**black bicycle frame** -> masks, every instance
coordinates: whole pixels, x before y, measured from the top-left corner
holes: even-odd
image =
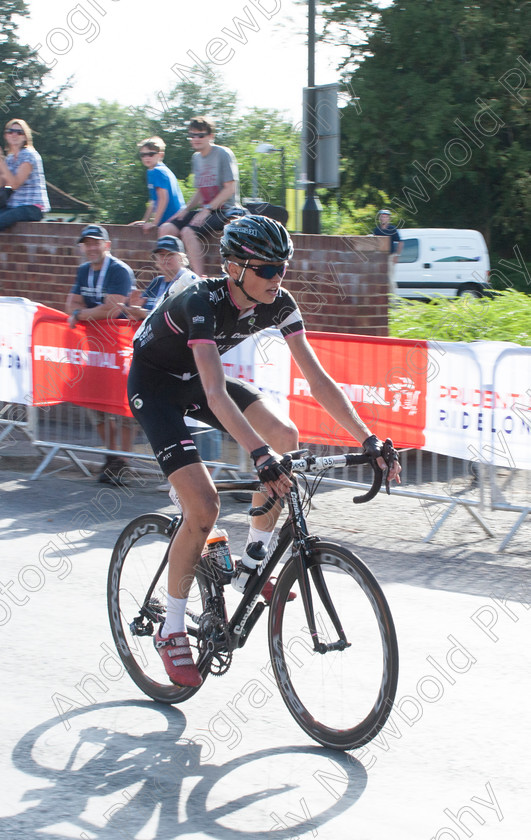
[[[267,553],[265,563],[251,579],[229,623],[229,631],[232,639],[238,640],[234,647],[243,646],[252,628],[263,611],[265,604],[258,601],[261,590],[276,566],[289,547],[293,543],[292,557],[297,566],[298,576],[306,619],[315,651],[321,653],[336,649],[342,649],[348,645],[347,641],[320,568],[311,567],[312,578],[322,603],[339,636],[339,642],[327,645],[319,641],[313,606],[313,602],[308,574],[308,565],[314,545],[318,545],[318,540],[310,537],[302,507],[298,484],[295,479],[286,498],[288,506],[288,517],[280,529],[275,547]]]
[[[297,565],[297,576],[300,582],[301,595],[308,627],[315,651],[321,653],[331,650],[342,649],[348,645],[341,623],[329,594],[321,569],[317,566],[311,566],[312,579],[323,606],[331,619],[340,641],[328,645],[319,641],[313,606],[313,602],[308,572],[309,563],[314,546],[318,546],[318,539],[309,535],[303,510],[297,481],[294,481],[287,497],[288,517],[281,527],[275,545],[269,550],[263,563],[252,577],[228,624],[229,636],[231,640],[231,650],[243,646],[256,622],[265,608],[265,603],[258,600],[263,586],[291,544],[293,544],[292,558]],[[170,547],[180,525],[179,517],[174,517],[168,529],[170,541],[160,565],[146,595],[140,614],[152,619],[149,607],[149,602],[158,581],[168,562]],[[219,490],[257,490],[257,482],[222,482]],[[215,579],[208,575],[209,583]],[[216,584],[222,594],[221,584]]]

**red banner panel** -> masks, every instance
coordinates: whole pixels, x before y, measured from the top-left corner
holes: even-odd
[[[326,371],[338,383],[361,417],[374,434],[391,437],[396,446],[421,448],[424,443],[425,409],[428,362],[427,342],[327,333],[309,333],[307,338]],[[352,445],[352,438],[310,396],[308,384],[292,359],[289,397],[291,418],[299,430],[301,442]]]
[[[68,402],[90,408],[126,416],[130,416],[126,393],[126,386],[132,353],[132,339],[138,326],[125,320],[99,321],[84,324],[78,323],[75,328],[69,328],[67,316],[54,310],[39,306],[33,325],[32,347],[33,363],[33,405],[48,405],[61,402]]]

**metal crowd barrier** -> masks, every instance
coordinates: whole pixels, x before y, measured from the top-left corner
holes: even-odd
[[[489,481],[491,496],[491,509],[496,510],[513,512],[521,514],[500,544],[500,551],[503,551],[531,513],[531,471],[517,468],[511,454],[511,435],[514,424],[520,424],[522,430],[529,436],[528,451],[531,446],[531,386],[526,393],[529,398],[527,406],[515,403],[511,408],[511,429],[505,428],[495,430],[492,423],[491,440],[492,451],[501,450],[507,454],[507,463],[503,466],[489,465]],[[496,359],[493,369],[492,391],[497,394],[503,384],[503,372],[500,374],[500,367],[509,360],[521,371],[523,367],[527,373],[526,381],[531,382],[531,347],[511,347],[502,351]]]
[[[120,441],[123,427],[127,424],[133,437],[131,449],[107,448],[100,438],[88,410],[66,402],[52,406],[28,409],[33,418],[28,427],[34,449],[43,457],[31,476],[31,481],[61,471],[73,465],[86,476],[93,476],[91,469],[100,465],[103,457],[109,455],[120,456],[127,460],[131,470],[160,481],[165,480],[142,429],[133,419],[112,415],[105,415],[107,423],[113,418],[116,427],[116,440]],[[244,472],[243,462],[237,449],[228,436],[203,426],[197,426],[190,429],[205,462],[216,479],[226,473],[232,479]],[[50,469],[58,458],[65,462]],[[235,455],[241,459],[234,461]]]
[[[421,450],[402,450],[401,455],[403,485],[392,488],[392,493],[420,501],[430,529],[422,541],[429,542],[457,509],[464,509],[491,539],[496,536],[482,516],[486,509],[518,512],[522,514],[499,547],[503,550],[530,512],[529,497],[529,473],[521,470],[501,470],[482,463],[444,456]],[[104,447],[85,409],[68,403],[42,408],[0,405],[0,441],[15,430],[22,430],[42,459],[29,478],[35,480],[65,469],[73,465],[86,476],[92,476],[105,455],[113,454],[125,457],[137,473],[160,482],[165,481],[141,427],[137,423],[134,444],[130,450],[111,450]],[[205,440],[202,455],[214,478],[228,477],[232,479],[249,476],[251,469],[248,456],[227,434],[216,433],[220,438],[214,442],[209,437],[210,429],[191,430],[200,449]],[[368,489],[368,474],[359,466],[353,476],[352,469],[339,473],[337,478],[324,477],[323,484]],[[318,454],[334,454],[345,449],[308,444]],[[126,419],[117,418],[118,425]]]
[[[22,431],[30,441],[33,439],[33,435],[31,425],[31,408],[23,405],[0,401],[0,447],[5,446],[10,442],[14,442],[15,438],[13,434],[17,430]]]

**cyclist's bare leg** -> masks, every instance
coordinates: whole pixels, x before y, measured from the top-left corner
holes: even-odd
[[[280,454],[297,449],[298,445],[298,430],[288,418],[276,416],[275,409],[267,400],[261,399],[252,403],[244,412],[244,416],[255,430],[276,453]],[[281,510],[280,504],[276,504],[272,510],[263,516],[253,517],[253,525],[258,530],[268,532],[273,531]],[[253,506],[263,505],[267,497],[260,493],[254,493],[253,498]]]
[[[208,471],[203,463],[196,463],[178,469],[169,476],[169,480],[179,496],[183,514],[183,521],[171,545],[169,560],[168,579],[168,592],[173,597],[182,599],[187,597],[193,580],[194,573],[207,537],[216,522],[219,512],[219,496]]]

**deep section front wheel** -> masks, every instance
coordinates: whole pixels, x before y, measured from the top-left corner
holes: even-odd
[[[113,637],[120,657],[131,678],[144,693],[158,701],[166,703],[179,703],[194,695],[198,688],[183,688],[172,684],[167,676],[161,659],[153,644],[153,639],[158,628],[164,620],[167,591],[167,564],[164,560],[169,544],[168,530],[173,520],[163,514],[147,514],[139,517],[128,524],[119,537],[113,551],[109,570],[107,593],[109,617]],[[207,595],[207,584],[202,578],[202,570],[198,568],[191,590],[188,602],[188,610],[194,614],[201,615]],[[193,654],[197,660],[197,649],[194,643],[198,626],[191,621],[192,626],[187,627]],[[198,661],[198,666],[204,679],[209,670],[209,663],[205,661],[202,666]]]
[[[392,708],[398,680],[398,648],[392,616],[383,592],[372,574],[359,558],[339,545],[319,541],[309,558],[309,577],[318,637],[323,652],[315,651],[309,629],[294,557],[285,565],[276,584],[269,615],[269,641],[271,660],[279,690],[289,710],[299,725],[316,741],[327,747],[344,750],[358,747],[371,740],[382,728]],[[296,593],[296,599],[288,601],[289,592]]]

